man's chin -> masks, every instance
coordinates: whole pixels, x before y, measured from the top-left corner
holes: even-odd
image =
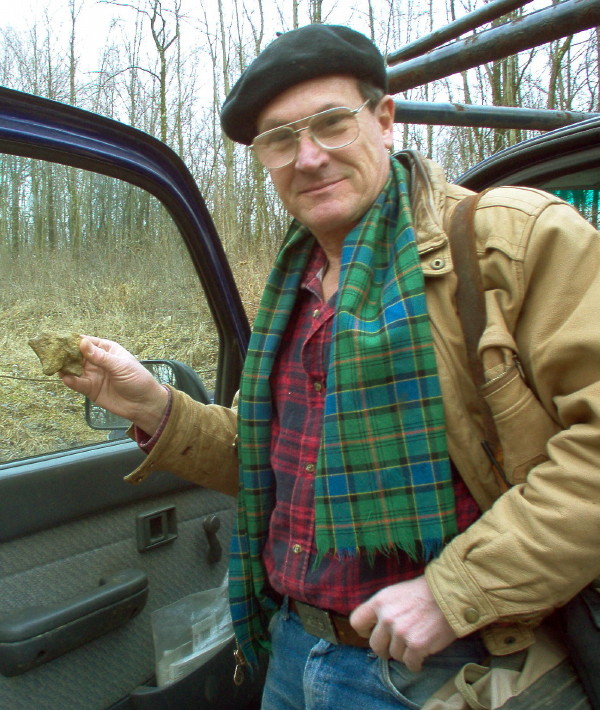
[[[301,218],[297,219],[307,227],[319,242],[323,243],[339,242],[340,246],[347,234],[355,227],[359,220],[354,213],[342,212],[338,210],[328,209],[322,209],[317,211],[313,210],[311,214],[306,216],[305,221]]]

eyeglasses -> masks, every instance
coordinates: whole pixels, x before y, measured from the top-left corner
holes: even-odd
[[[293,162],[296,157],[301,132],[307,130],[312,140],[323,149],[333,150],[345,147],[354,142],[359,134],[359,126],[356,116],[370,101],[366,100],[362,105],[355,109],[340,107],[329,109],[270,130],[262,133],[255,137],[250,147],[254,152],[260,162],[269,169],[281,168]],[[307,125],[297,129],[292,126],[305,121]]]

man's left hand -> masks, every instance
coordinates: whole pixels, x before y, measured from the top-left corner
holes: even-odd
[[[421,576],[412,580],[389,586],[383,589],[353,611],[350,617],[351,624],[358,633],[366,638],[370,638],[370,645],[374,652],[382,658],[391,658],[403,662],[409,670],[416,672],[420,671],[425,658],[444,649],[457,638],[434,598],[425,577]]]

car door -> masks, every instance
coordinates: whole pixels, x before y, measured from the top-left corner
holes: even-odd
[[[594,118],[549,132],[501,151],[475,166],[458,178],[458,183],[477,191],[497,185],[522,185],[540,188],[557,195],[571,204],[589,221],[596,227],[600,229],[600,118]]]
[[[217,403],[229,404],[235,392],[248,336],[248,324],[216,231],[193,179],[180,160],[165,145],[127,126],[58,103],[0,88],[0,320],[3,324],[0,370],[0,706],[12,710],[96,710],[108,708],[255,708],[261,679],[248,677],[239,687],[233,683],[233,644],[202,668],[159,687],[156,680],[153,628],[157,613],[223,584],[235,499],[186,483],[164,470],[137,487],[122,481],[144,457],[122,428],[95,430],[86,425],[83,399],[44,373],[27,340],[44,331],[96,334],[119,341],[139,358],[185,362],[199,392]]]

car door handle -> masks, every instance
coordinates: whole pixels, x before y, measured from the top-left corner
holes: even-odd
[[[203,526],[206,536],[208,544],[207,560],[211,564],[213,564],[220,561],[222,557],[222,547],[217,535],[218,532],[221,526],[220,518],[215,514],[213,514],[204,519]]]
[[[26,608],[0,616],[0,673],[6,676],[18,675],[68,652],[125,624],[143,609],[148,595],[148,579],[145,572],[128,568],[100,581],[100,585],[95,589],[72,598],[61,604],[44,607],[40,606]]]

